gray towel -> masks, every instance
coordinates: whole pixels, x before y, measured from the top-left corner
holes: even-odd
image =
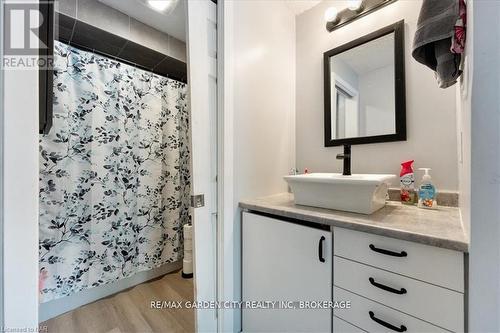
[[[439,88],[446,88],[453,85],[461,73],[460,68],[461,55],[452,53],[450,49],[454,32],[454,27],[459,15],[459,7],[458,0],[423,0],[422,7],[419,16],[413,46],[412,55],[414,59],[430,68],[435,72],[438,82]]]

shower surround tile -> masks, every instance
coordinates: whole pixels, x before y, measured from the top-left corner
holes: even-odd
[[[186,51],[187,52],[185,43],[171,36],[169,36],[169,54],[173,57],[182,61],[186,61],[187,57]]]
[[[77,19],[116,35],[129,39],[130,35],[130,18],[129,16],[99,2],[94,0],[77,0]]]
[[[56,16],[56,20],[60,19],[57,16],[76,19],[77,21],[105,32],[104,35],[97,30],[85,29],[85,36],[77,35],[86,42],[82,43],[75,42],[76,45],[83,46],[87,49],[95,49],[101,52],[109,55],[116,56],[122,50],[117,51],[115,46],[116,42],[107,40],[106,34],[112,34],[147,48],[185,63],[187,60],[186,44],[182,41],[177,39],[142,22],[96,0],[58,0],[56,3],[56,12],[62,14]],[[66,42],[70,40],[71,36],[71,32],[66,28],[66,24],[55,25],[60,30],[58,39]],[[131,59],[129,50],[124,50],[124,60]],[[97,43],[98,47],[92,47],[91,41]],[[144,68],[149,68],[149,65],[139,64]],[[145,58],[151,58],[149,53]],[[133,45],[129,49],[136,49]],[[148,53],[146,49],[141,51]],[[109,47],[105,44],[112,44]],[[164,67],[163,65],[157,68]],[[155,66],[159,64],[158,61]]]
[[[112,56],[118,56],[127,43],[126,39],[108,34],[97,34],[95,27],[86,23],[77,20],[75,26],[71,43],[92,50],[92,49],[99,50],[99,52]]]
[[[171,37],[133,18],[130,18],[130,34],[129,36],[131,41],[141,44],[149,48],[164,54],[170,54],[169,49],[169,38]]]
[[[77,0],[57,0],[55,3],[55,11],[64,14],[73,18],[76,18],[77,12]]]

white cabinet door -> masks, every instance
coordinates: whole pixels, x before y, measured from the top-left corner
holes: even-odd
[[[273,301],[294,302],[295,309],[280,308],[276,309],[257,309],[249,308],[243,309],[242,320],[243,332],[331,332],[332,311],[328,309],[306,309],[300,308],[300,302],[307,302],[332,301],[332,237],[331,232],[246,212],[244,212],[242,221],[242,299],[245,303],[255,301],[260,302]]]

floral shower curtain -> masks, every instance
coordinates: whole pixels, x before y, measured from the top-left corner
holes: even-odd
[[[40,135],[40,283],[41,303],[129,276],[139,271],[151,269],[182,258],[182,226],[189,221],[190,168],[189,131],[189,115],[186,96],[187,90],[186,84],[144,71],[104,57],[55,42],[54,95],[54,124],[49,135]]]

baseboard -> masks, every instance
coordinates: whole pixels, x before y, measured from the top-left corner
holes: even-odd
[[[124,279],[118,280],[108,284],[88,289],[69,296],[43,303],[39,305],[39,323],[55,317],[82,306],[119,292],[150,280],[154,279],[171,272],[180,269],[182,266],[182,260],[171,263],[169,263],[155,269],[147,271],[139,272],[132,276]]]

